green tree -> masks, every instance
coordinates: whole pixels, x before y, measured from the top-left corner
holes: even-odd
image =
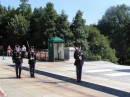
[[[126,63],[129,64],[130,64],[130,21],[127,21],[126,24],[126,28],[125,26],[126,31],[127,39],[126,37],[127,45],[125,46],[127,46],[125,58],[126,58]]]
[[[88,34],[86,33],[85,24],[85,20],[82,18],[83,14],[80,10],[78,10],[75,17],[74,18],[72,23],[70,27],[72,31],[74,36],[73,37],[73,43],[76,43],[81,45],[82,49],[86,52],[88,49],[88,47],[89,49],[87,40]]]
[[[2,22],[3,18],[5,18],[7,12],[5,7],[3,7],[0,3],[0,24],[2,24]]]
[[[32,14],[32,11],[30,3],[29,5],[28,2],[30,0],[20,0],[21,3],[17,9],[17,13],[20,14],[25,17],[25,19],[29,20],[31,18]]]
[[[71,40],[72,40],[72,38],[73,34],[70,28],[70,23],[68,21],[68,17],[65,13],[63,10],[60,15],[59,14],[56,22],[56,32],[57,36],[62,37],[60,38],[64,38],[66,46],[72,46],[73,44]]]
[[[88,60],[103,60],[107,61],[105,60],[113,62],[117,62],[117,57],[116,59],[115,52],[116,54],[115,50],[111,49],[110,47],[110,43],[106,37],[104,35],[100,34],[100,32],[97,28],[91,26],[87,27],[88,34],[88,38],[89,46],[89,48],[90,46],[89,51],[87,56]]]
[[[43,15],[42,16],[40,20],[41,20],[41,26],[43,30],[42,32],[46,39],[47,42],[48,40],[48,39],[52,37],[55,33],[56,29],[56,25],[57,13],[54,8],[54,5],[53,4],[49,2],[50,3],[47,3],[45,8],[44,9]]]
[[[129,13],[130,11],[130,7],[127,6],[123,4],[124,5],[119,5],[115,7],[114,6],[109,8],[106,12],[102,19],[99,21],[98,26],[98,27],[101,32],[102,33],[110,39],[112,48],[114,48],[116,50],[118,58],[121,58],[123,56],[124,58],[127,53],[127,39],[128,39],[126,27],[128,21],[129,23],[130,19],[130,15]]]
[[[9,30],[11,29],[8,29],[8,23],[11,22],[11,18],[13,18],[17,13],[15,9],[16,8],[11,8],[9,5],[8,8],[3,7],[4,9],[3,8],[3,13],[4,13],[2,17],[2,24],[0,26],[0,31],[1,29],[0,33],[2,33],[1,37],[2,35],[2,39],[1,40],[5,48],[7,45],[11,45],[14,44],[14,39],[13,41],[14,33]]]
[[[8,24],[8,29],[12,32],[14,32],[12,33],[16,36],[15,39],[18,38],[22,37],[21,36],[26,34],[29,29],[29,25],[30,26],[28,21],[20,14],[19,15],[15,15],[13,19],[12,17],[11,20]]]
[[[5,28],[6,32],[5,30],[6,33],[4,38],[6,39],[4,41],[6,46],[9,45],[14,45],[15,44],[14,41],[15,43],[14,36],[15,36],[13,32],[8,28],[8,23],[11,22],[11,19],[14,18],[15,15],[17,14],[16,9],[9,6],[8,5],[7,12],[5,20]]]
[[[0,3],[0,25],[2,25],[4,22],[4,20],[6,16],[7,12],[5,7],[3,7]],[[0,33],[1,31],[3,29],[0,29]],[[2,26],[0,26],[0,27],[1,27]]]
[[[0,45],[1,45],[5,46],[6,42],[7,39],[8,41],[7,37],[7,33],[6,28],[7,24],[6,26],[7,22],[6,19],[7,13],[7,9],[3,6],[0,4]]]
[[[29,39],[32,44],[33,45],[38,48],[43,48],[43,41],[46,41],[44,39],[44,35],[42,34],[43,28],[42,26],[41,28],[42,24],[43,20],[42,22],[41,19],[39,18],[41,18],[44,11],[44,10],[41,6],[40,8],[36,8],[34,9],[32,17],[31,16],[30,30],[31,34],[30,32],[28,36],[33,36],[31,37],[27,37],[31,39]]]

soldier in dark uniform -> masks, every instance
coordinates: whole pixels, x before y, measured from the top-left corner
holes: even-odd
[[[35,71],[36,57],[36,51],[35,53],[34,48],[33,45],[30,49],[30,51],[28,53],[28,57],[29,61],[28,61],[30,69],[30,77],[35,78],[35,74],[34,76]]]
[[[21,53],[21,50],[19,45],[16,45],[14,50],[13,53],[12,57],[13,61],[13,63],[15,63],[16,76],[17,78],[21,78],[22,65],[23,61]]]
[[[74,65],[76,66],[76,70],[77,82],[81,82],[82,69],[83,63],[84,65],[84,60],[83,51],[82,51],[80,46],[76,46],[75,49],[76,49],[74,53],[74,56],[75,60]]]

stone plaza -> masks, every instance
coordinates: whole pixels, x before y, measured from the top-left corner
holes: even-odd
[[[15,76],[15,66],[12,62],[12,58],[10,57],[6,57],[5,56],[4,61],[2,57],[0,57],[0,81],[1,95],[3,90],[5,96],[0,96],[1,97],[130,97],[130,67],[128,66],[123,66],[104,61],[99,61],[85,62],[83,67],[82,78],[82,82],[77,84],[76,80],[76,76],[75,67],[73,64],[73,59],[72,61],[52,62],[38,62],[36,63],[36,67],[35,74],[36,78],[30,78],[29,71],[28,60],[24,58],[23,68],[22,72],[21,79],[17,79]]]

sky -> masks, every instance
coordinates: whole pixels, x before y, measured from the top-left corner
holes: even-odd
[[[118,6],[116,5],[127,4],[125,5],[130,6],[130,0],[29,0],[29,2],[27,3],[31,4],[32,9],[36,8],[43,7],[43,9],[46,5],[46,3],[51,2],[54,4],[54,8],[57,12],[59,15],[63,9],[68,16],[68,21],[71,22],[72,22],[73,18],[74,18],[77,11],[80,10],[83,12],[83,17],[86,21],[87,26],[88,25],[93,24],[97,24],[100,19],[102,19],[102,16],[105,14],[106,10],[112,6]],[[3,6],[8,7],[10,5],[12,7],[17,8],[19,6],[20,2],[20,0],[0,0],[0,2]]]

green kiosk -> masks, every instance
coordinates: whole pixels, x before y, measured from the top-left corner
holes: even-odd
[[[48,53],[49,57],[49,61],[55,62],[57,60],[64,60],[64,40],[58,37],[53,37],[49,39],[48,44],[48,51],[49,55]]]

